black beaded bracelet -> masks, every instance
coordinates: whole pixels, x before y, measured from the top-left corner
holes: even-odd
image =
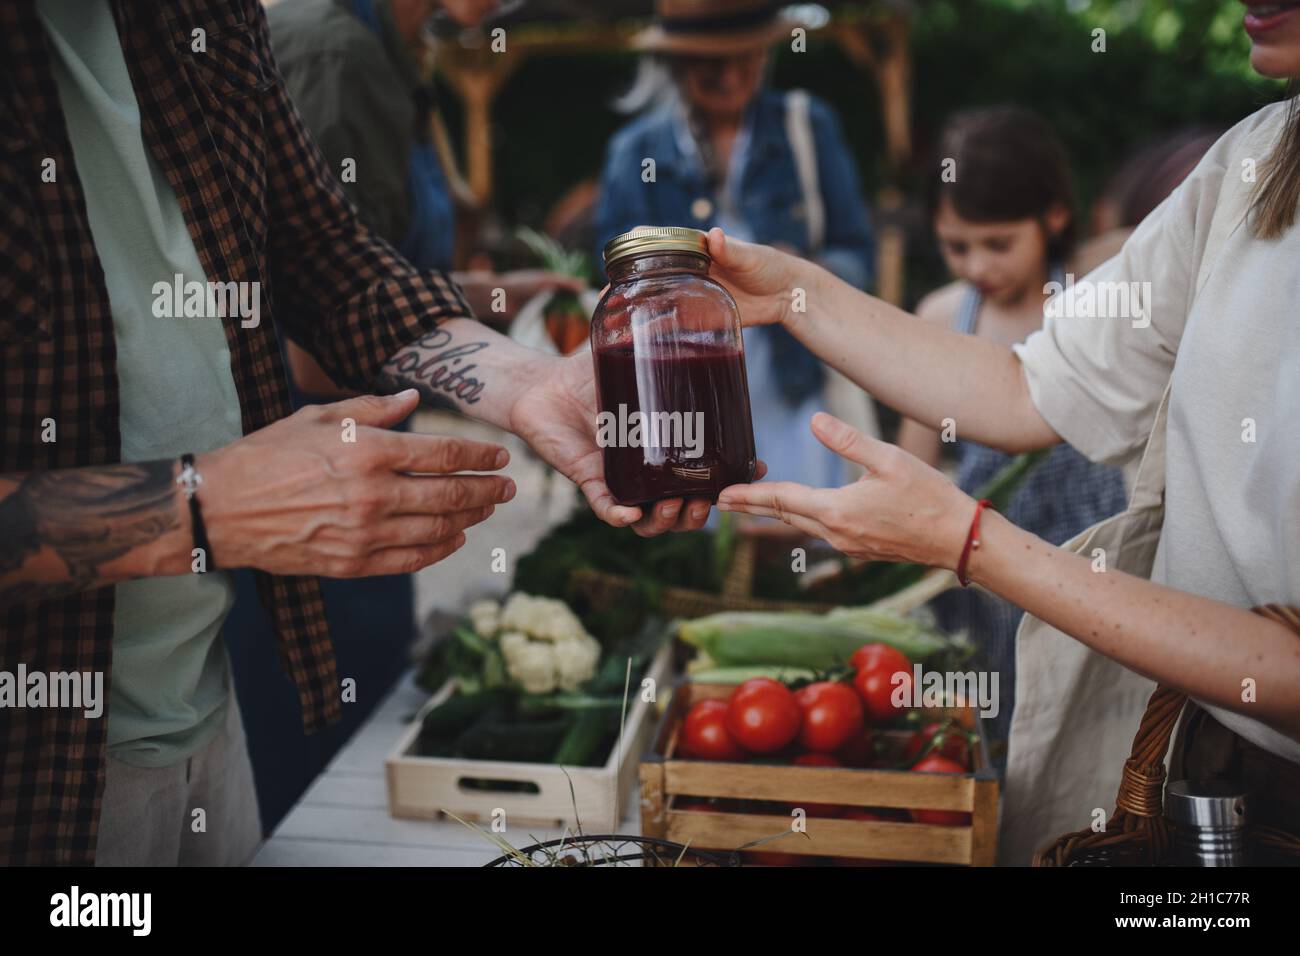
[[[181,471],[175,482],[182,486],[188,503],[191,517],[194,546],[201,551],[203,558],[203,571],[215,570],[216,566],[208,540],[197,495],[197,491],[203,480],[194,466],[194,456],[187,452],[180,457]]]

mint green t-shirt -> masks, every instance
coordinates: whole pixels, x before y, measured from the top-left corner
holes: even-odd
[[[48,37],[56,83],[86,201],[94,243],[106,280],[115,331],[120,397],[121,459],[126,462],[174,458],[185,452],[203,453],[242,436],[240,409],[221,318],[156,317],[154,283],[208,282],[172,188],[143,143],[140,114],[108,0],[38,0],[37,7]],[[213,572],[141,579],[117,585],[113,640],[113,666],[108,715],[109,754],[142,767],[170,765],[198,751],[221,728],[229,698],[229,667],[220,629],[233,601],[233,584],[226,573]]]

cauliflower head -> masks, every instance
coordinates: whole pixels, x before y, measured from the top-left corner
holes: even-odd
[[[600,644],[587,632],[577,617],[563,601],[517,593],[511,595],[500,609],[496,623],[501,632],[497,640],[509,674],[527,693],[544,694],[557,690],[572,691],[595,675],[601,654]],[[488,609],[479,611],[484,620],[488,619]]]
[[[467,613],[474,631],[481,636],[488,638],[494,637],[500,629],[501,617],[501,606],[496,600],[484,599],[471,604]]]

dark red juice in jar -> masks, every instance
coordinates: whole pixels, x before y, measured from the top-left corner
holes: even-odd
[[[756,459],[739,317],[734,301],[722,287],[707,277],[708,259],[703,234],[691,229],[640,227],[609,242],[604,253],[611,284],[592,321],[592,345],[598,393],[597,443],[602,447],[606,483],[619,503],[639,505],[679,497],[715,499],[723,487],[752,480]]]
[[[723,487],[753,479],[755,457],[743,352],[730,346],[688,344],[672,356],[658,355],[637,361],[632,347],[605,347],[595,353],[602,409],[611,412],[610,424],[623,430],[623,420],[639,422],[639,437],[627,426],[618,436],[639,442],[604,447],[605,480],[620,503],[641,503],[681,496],[715,498]]]

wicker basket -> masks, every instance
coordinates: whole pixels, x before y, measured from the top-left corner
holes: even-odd
[[[751,595],[756,558],[756,543],[751,537],[741,536],[736,544],[733,558],[719,594],[680,587],[664,587],[658,597],[658,612],[668,618],[692,618],[725,611],[795,611],[826,612],[833,608],[833,604],[774,600]],[[596,608],[606,608],[635,599],[638,585],[631,577],[605,572],[590,568],[579,568],[572,572],[570,580]]]
[[[1032,862],[1035,867],[1085,866],[1147,866],[1160,864],[1169,854],[1172,829],[1163,812],[1163,798],[1166,773],[1165,762],[1173,730],[1188,699],[1184,693],[1161,685],[1153,692],[1138,728],[1130,756],[1126,761],[1116,799],[1116,808],[1102,833],[1087,829],[1066,834],[1039,851]],[[1275,856],[1300,860],[1300,836],[1267,827],[1250,827],[1249,836],[1252,845]],[[1300,636],[1300,609],[1270,605],[1254,609],[1255,613],[1288,626]]]

